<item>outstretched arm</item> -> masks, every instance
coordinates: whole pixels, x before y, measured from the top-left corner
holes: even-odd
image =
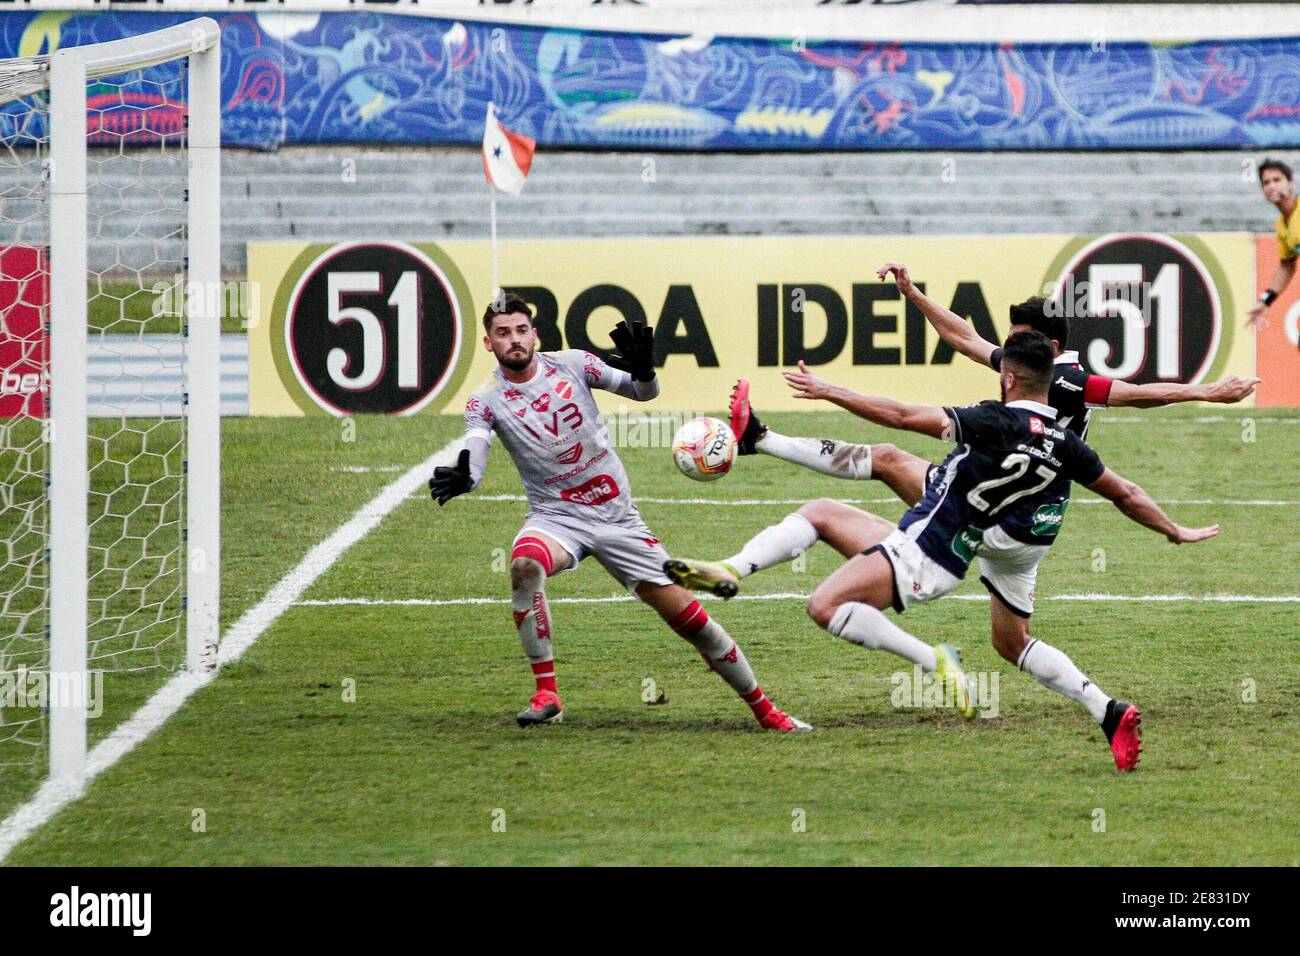
[[[1257,377],[1244,377],[1232,375],[1217,382],[1192,385],[1173,383],[1152,383],[1136,385],[1116,380],[1111,383],[1107,404],[1112,407],[1155,407],[1190,401],[1202,401],[1228,404],[1237,403],[1252,395],[1261,379]]]
[[[437,466],[428,483],[431,495],[440,505],[444,505],[452,498],[475,489],[481,481],[485,470],[490,444],[480,436],[472,436],[467,439],[466,447],[460,450],[455,466]]]
[[[1295,274],[1300,257],[1293,257],[1289,259],[1282,259],[1266,289],[1275,298],[1287,288]],[[1270,306],[1262,301],[1258,301],[1248,312],[1247,326],[1253,326],[1263,320]]]
[[[1120,476],[1109,468],[1105,468],[1100,478],[1086,487],[1112,502],[1124,514],[1132,520],[1164,535],[1174,544],[1191,543],[1214,537],[1219,531],[1219,524],[1197,529],[1189,529],[1176,524],[1139,485]]]
[[[956,314],[940,305],[920,291],[911,280],[906,266],[900,263],[888,262],[876,273],[883,281],[889,273],[893,273],[897,286],[906,298],[917,306],[945,342],[955,350],[983,365],[992,367],[991,356],[996,347],[978,334],[972,325]]]
[[[783,372],[788,384],[795,392],[795,398],[826,400],[868,421],[894,429],[913,431],[940,439],[951,427],[950,419],[943,409],[932,406],[907,404],[886,398],[861,395],[843,387],[832,385],[807,370],[805,363],[801,359],[798,372]]]
[[[635,320],[631,323],[621,320],[609,334],[617,350],[604,362],[590,352],[583,353],[586,378],[590,386],[607,390],[636,401],[650,401],[659,395],[659,385],[654,368],[653,329],[643,322]]]
[[[491,408],[476,396],[472,396],[467,404],[465,415],[465,443],[453,466],[437,466],[428,484],[432,498],[442,506],[452,498],[475,489],[482,482],[489,454],[493,419]]]

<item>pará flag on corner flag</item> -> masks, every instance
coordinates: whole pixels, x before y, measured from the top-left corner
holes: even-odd
[[[521,192],[530,168],[536,144],[533,139],[507,130],[497,119],[494,104],[489,102],[485,126],[482,153],[484,170],[489,183],[499,190],[516,196]]]

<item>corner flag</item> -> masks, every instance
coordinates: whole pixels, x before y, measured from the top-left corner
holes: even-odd
[[[497,120],[494,104],[488,103],[482,151],[483,168],[489,183],[497,189],[517,196],[521,192],[530,169],[536,145],[535,140],[509,131]]]

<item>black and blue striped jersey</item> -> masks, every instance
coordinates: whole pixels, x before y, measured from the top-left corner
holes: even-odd
[[[1076,433],[1057,424],[1055,408],[1025,399],[1008,403],[991,400],[970,406],[944,409],[950,419],[955,449],[931,471],[923,498],[905,514],[898,527],[913,536],[926,555],[959,578],[963,576],[982,543],[984,530],[999,524],[1012,538],[1025,544],[1050,545],[1059,531],[1067,508],[1071,480],[1086,485],[1096,482],[1105,469],[1099,457]]]

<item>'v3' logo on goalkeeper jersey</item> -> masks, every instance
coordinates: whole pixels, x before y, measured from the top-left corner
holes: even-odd
[[[555,353],[537,352],[538,370],[527,382],[508,382],[497,368],[485,385],[475,391],[466,411],[466,435],[497,436],[519,469],[531,510],[597,521],[619,521],[638,514],[630,496],[627,473],[614,450],[590,389],[607,387],[618,373],[592,354],[577,349]]]

